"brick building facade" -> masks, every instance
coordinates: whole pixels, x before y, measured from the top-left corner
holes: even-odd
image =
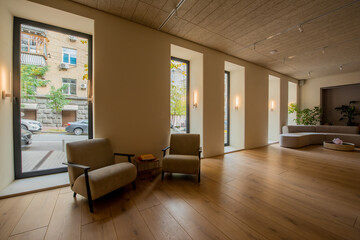
[[[43,77],[44,80],[50,80],[47,84],[36,88],[35,99],[30,99],[22,98],[21,103],[22,118],[36,120],[48,127],[57,127],[64,126],[69,122],[82,120],[88,118],[87,91],[87,80],[82,78],[87,73],[85,66],[88,62],[88,46],[86,40],[78,37],[25,25],[22,25],[21,46],[21,64],[37,65],[41,67],[48,66],[48,70]],[[49,100],[48,96],[53,85],[57,89],[64,85],[66,85],[63,93],[70,102],[64,106],[61,113],[57,113],[50,109],[47,104]]]

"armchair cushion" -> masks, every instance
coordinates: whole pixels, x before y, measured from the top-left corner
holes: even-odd
[[[197,174],[199,173],[200,164],[200,160],[198,156],[190,155],[183,155],[172,154],[165,156],[163,159],[163,171],[168,172],[180,173]]]
[[[68,143],[66,146],[67,150],[67,158],[68,162],[89,166],[91,171],[110,165],[115,163],[115,160],[110,142],[108,139],[91,139],[87,140]],[[75,168],[69,167],[69,172],[70,184],[72,185],[76,179],[83,173],[82,169]]]
[[[189,155],[193,155],[197,156],[199,154],[200,140],[200,135],[198,134],[173,134],[171,135],[170,144],[170,154]]]
[[[100,197],[121,187],[130,183],[136,179],[137,171],[135,166],[132,163],[124,162],[122,163],[114,164],[109,166],[103,167],[89,172],[89,181],[92,199],[94,200]],[[87,197],[87,193],[84,173],[75,180],[73,187],[73,191],[78,193],[83,196]]]

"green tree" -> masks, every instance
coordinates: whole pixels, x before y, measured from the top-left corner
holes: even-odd
[[[174,127],[175,125],[175,121],[177,116],[187,115],[186,114],[186,88],[184,85],[180,84],[176,84],[174,80],[171,80],[171,85],[170,102],[170,106],[171,122]],[[171,69],[174,69],[179,73],[185,76],[186,76],[186,72],[182,70],[181,66],[182,67],[186,63],[178,63],[172,60],[171,61]]]
[[[70,102],[70,100],[67,100],[63,92],[68,86],[64,85],[63,86],[57,89],[53,86],[51,86],[50,94],[48,96],[48,101],[47,106],[52,109],[55,113],[61,113],[61,110],[62,112],[64,106]]]
[[[34,65],[29,65],[25,64],[27,65],[21,65],[21,97],[25,99],[35,99],[36,92],[36,88],[39,87],[45,86],[50,80],[44,80],[42,79],[48,70],[48,66],[46,66],[42,67]]]

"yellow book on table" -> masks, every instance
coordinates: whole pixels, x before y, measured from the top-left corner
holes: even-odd
[[[151,154],[144,154],[140,156],[142,161],[153,160],[155,159],[155,156]]]

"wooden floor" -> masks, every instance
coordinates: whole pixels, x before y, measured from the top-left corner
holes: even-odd
[[[162,183],[159,176],[152,179],[138,179],[136,191],[129,186],[119,190],[95,202],[95,214],[89,214],[86,200],[81,197],[73,198],[69,188],[65,188],[0,200],[0,239],[113,239],[228,239],[290,239],[303,240],[360,239],[360,151],[350,152],[341,152],[324,149],[320,146],[311,146],[298,150],[281,148],[276,144],[267,147],[233,153],[214,158],[203,159],[201,183],[197,184],[195,176],[172,174],[167,176]]]

